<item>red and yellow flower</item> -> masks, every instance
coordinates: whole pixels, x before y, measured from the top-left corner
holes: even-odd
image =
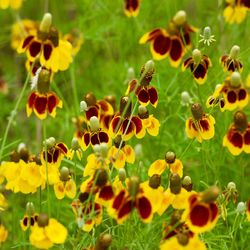
[[[26,205],[26,213],[22,219],[20,221],[20,225],[23,231],[25,231],[29,228],[34,226],[37,223],[38,219],[39,214],[35,213],[35,209],[33,204],[32,202],[28,202]]]
[[[250,152],[250,124],[247,120],[247,118],[245,114],[241,111],[237,111],[234,115],[234,122],[230,127],[226,135],[224,136],[223,141],[223,146],[227,147],[231,154],[236,155],[238,155],[244,151],[244,152],[249,154]]]
[[[183,70],[190,68],[190,70],[193,75],[195,80],[198,84],[202,84],[206,81],[207,77],[207,73],[209,66],[210,68],[212,64],[208,56],[204,55],[202,55],[200,51],[198,49],[194,49],[192,53],[192,56],[187,59],[183,62],[182,69]]]
[[[59,33],[55,28],[51,26],[52,22],[52,18],[51,14],[47,13],[44,16],[42,21],[38,30],[34,30],[32,33],[25,37],[19,46],[17,50],[18,53],[26,52],[28,59],[33,62],[37,58],[39,58],[41,64],[48,69],[50,69],[54,72],[57,72],[59,70],[66,70],[69,66],[72,61],[72,45],[67,41],[59,38]]]
[[[196,103],[192,105],[191,109],[193,117],[188,118],[186,121],[186,133],[189,138],[196,138],[201,144],[202,140],[208,140],[214,137],[214,128],[215,120],[212,115],[206,114],[204,113],[202,108],[200,104]]]
[[[247,217],[247,219],[250,223],[250,200],[248,200],[247,203],[247,207],[246,211]]]
[[[190,33],[196,32],[196,29],[188,24],[186,20],[186,15],[185,11],[179,11],[173,18],[169,23],[167,29],[159,28],[153,30],[143,35],[138,43],[143,44],[148,42],[152,44],[151,45],[150,49],[154,59],[157,60],[161,60],[169,56],[170,60],[170,64],[174,67],[178,67],[182,59],[186,52],[185,46],[190,47],[191,45]]]

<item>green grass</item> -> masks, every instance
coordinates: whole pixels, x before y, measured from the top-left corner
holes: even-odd
[[[156,72],[151,84],[157,88],[159,96],[159,103],[157,109],[150,108],[161,124],[159,135],[155,137],[147,136],[141,140],[133,138],[130,145],[142,144],[143,157],[127,167],[129,174],[139,173],[142,180],[146,180],[148,167],[157,159],[163,159],[166,152],[172,149],[184,164],[184,174],[192,177],[194,190],[201,191],[210,185],[216,184],[223,190],[231,180],[235,183],[239,192],[238,201],[245,201],[249,199],[250,185],[250,156],[244,153],[236,157],[232,156],[227,149],[222,146],[222,140],[232,120],[232,112],[227,111],[222,114],[217,108],[211,112],[216,121],[214,138],[201,144],[195,141],[191,144],[185,133],[185,120],[191,115],[190,107],[181,106],[181,94],[184,90],[189,92],[194,102],[200,102],[205,106],[207,97],[212,94],[216,84],[222,83],[226,76],[219,63],[220,56],[229,52],[232,46],[236,44],[241,48],[240,58],[244,65],[242,76],[244,80],[250,72],[250,32],[248,28],[250,20],[249,13],[246,20],[240,25],[230,25],[224,22],[222,14],[223,8],[219,1],[198,1],[182,0],[142,1],[140,12],[137,18],[127,18],[123,12],[123,1],[101,0],[87,0],[65,1],[54,0],[48,2],[48,10],[53,16],[53,23],[63,35],[75,27],[83,33],[85,41],[70,68],[66,71],[57,73],[54,78],[52,88],[63,100],[64,106],[62,110],[58,109],[56,119],[46,119],[47,137],[52,136],[70,146],[75,128],[71,119],[80,112],[76,103],[83,99],[84,95],[90,91],[94,92],[98,99],[110,94],[116,95],[117,103],[126,90],[125,81],[129,67],[133,67],[138,78],[142,64],[152,58],[148,45],[138,45],[139,38],[145,33],[157,27],[166,27],[168,22],[179,9],[186,10],[189,23],[201,29],[209,24],[216,40],[209,48],[198,44],[199,34],[191,36],[194,45],[211,58],[213,66],[208,71],[208,79],[204,85],[198,87],[189,71],[182,72],[180,67],[176,69],[171,67],[167,59],[155,62]],[[105,214],[102,224],[89,233],[77,229],[68,198],[58,202],[50,186],[50,196],[52,204],[52,217],[58,218],[60,222],[67,226],[69,235],[64,247],[60,245],[52,249],[81,249],[95,243],[101,232],[110,232],[113,237],[112,249],[157,249],[162,236],[162,223],[169,220],[170,210],[162,217],[156,216],[150,224],[143,224],[135,212],[124,224],[118,225]],[[16,13],[9,9],[0,11],[0,22],[2,26],[0,32],[0,60],[1,73],[8,84],[10,92],[6,95],[0,94],[1,111],[0,116],[0,138],[3,138],[11,112],[14,108],[27,75],[24,66],[25,56],[17,54],[10,48],[11,26],[16,20]],[[220,218],[213,231],[200,235],[210,249],[247,249],[250,238],[250,228],[243,216],[235,213],[236,205],[231,204],[228,209],[229,216],[225,222]],[[30,89],[27,87],[10,128],[3,154],[3,160],[8,160],[9,153],[17,147],[18,143],[24,142],[33,153],[37,153],[41,150],[43,137],[40,123],[34,115],[27,119],[25,112],[25,106]],[[0,249],[33,249],[29,244],[28,233],[22,233],[19,222],[25,212],[25,203],[32,200],[38,209],[39,205],[39,194],[29,195],[8,193],[7,200],[10,205],[7,211],[0,214],[3,222],[9,232],[8,240]],[[46,1],[25,1],[20,11],[21,18],[27,18],[40,21],[43,15]],[[86,166],[86,159],[93,149],[88,149],[83,155],[82,161],[76,163],[81,167]],[[46,191],[42,191],[41,210],[47,210],[47,200]],[[77,95],[75,100],[71,82],[75,82]],[[81,170],[77,169],[78,185],[82,180]],[[74,163],[64,160],[63,165],[73,167]],[[244,110],[249,117],[249,104]],[[167,175],[162,178],[167,186]],[[192,54],[190,50],[185,57],[186,58]]]

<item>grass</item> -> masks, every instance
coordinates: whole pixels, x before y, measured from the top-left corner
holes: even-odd
[[[0,21],[2,25],[0,33],[0,61],[1,74],[8,84],[9,90],[7,95],[0,94],[1,111],[0,116],[0,143],[6,140],[5,146],[1,152],[2,160],[8,160],[8,156],[16,147],[19,142],[24,142],[33,153],[37,153],[41,150],[43,138],[40,121],[33,115],[28,119],[24,111],[30,89],[26,87],[23,98],[19,99],[27,74],[24,66],[25,56],[18,54],[10,48],[11,35],[11,25],[15,22],[17,17],[41,20],[45,9],[52,13],[54,25],[64,34],[75,27],[84,33],[84,43],[68,70],[56,74],[53,80],[52,88],[64,102],[63,110],[58,110],[56,119],[48,118],[46,122],[46,138],[52,136],[70,146],[75,129],[71,119],[80,113],[78,102],[90,91],[94,92],[98,100],[109,94],[115,95],[119,104],[119,99],[126,91],[125,81],[129,67],[133,67],[138,78],[142,64],[153,58],[147,45],[138,45],[139,38],[145,33],[157,27],[166,27],[168,22],[179,9],[186,10],[189,24],[202,29],[209,24],[216,40],[209,48],[198,43],[199,39],[198,33],[192,36],[193,44],[210,57],[213,65],[208,71],[208,79],[204,85],[198,87],[189,71],[182,72],[180,67],[176,69],[171,67],[167,59],[155,62],[156,72],[151,84],[158,89],[159,101],[157,109],[150,109],[159,120],[161,124],[159,135],[155,137],[147,136],[141,140],[133,138],[130,142],[131,145],[142,144],[143,156],[134,163],[127,166],[128,174],[139,173],[142,180],[147,180],[147,170],[151,163],[157,159],[163,159],[166,152],[172,149],[184,164],[184,174],[192,177],[194,190],[201,191],[211,185],[216,184],[223,190],[231,180],[235,183],[239,194],[238,201],[245,201],[249,199],[250,185],[250,156],[244,153],[236,157],[231,155],[227,149],[222,146],[222,140],[232,120],[232,112],[227,111],[223,113],[216,109],[211,111],[216,121],[214,138],[201,144],[185,137],[185,120],[191,115],[190,108],[181,105],[181,94],[184,90],[189,92],[194,102],[201,102],[205,108],[206,98],[212,94],[216,84],[222,83],[226,76],[219,63],[220,56],[229,52],[232,46],[236,44],[241,48],[240,58],[244,65],[242,76],[244,80],[250,72],[250,51],[249,46],[250,38],[249,27],[250,16],[241,24],[228,25],[223,19],[223,1],[192,1],[188,0],[172,1],[167,0],[157,1],[142,1],[140,12],[137,18],[127,18],[123,12],[123,1],[80,0],[72,1],[25,1],[19,13],[9,9],[0,11]],[[112,249],[157,249],[162,236],[162,222],[169,220],[170,212],[161,217],[156,215],[150,224],[142,223],[135,212],[124,224],[118,225],[105,214],[102,224],[89,233],[77,229],[68,198],[58,202],[50,186],[51,214],[68,228],[69,236],[64,246],[57,246],[52,249],[81,249],[95,243],[101,232],[109,232],[113,238]],[[220,220],[212,231],[201,235],[202,240],[207,244],[208,249],[247,249],[250,236],[249,223],[244,222],[245,217],[235,213],[236,205],[231,204],[228,209],[229,215],[226,221]],[[9,234],[8,240],[0,249],[33,249],[28,240],[28,234],[21,231],[19,221],[24,215],[26,202],[31,201],[39,208],[39,194],[28,195],[8,193],[7,200],[10,205],[7,211],[0,214]],[[78,185],[82,182],[82,170],[86,164],[86,159],[93,149],[88,149],[83,155],[82,161],[77,161],[76,171]],[[46,192],[42,191],[41,210],[46,210],[48,204]],[[75,162],[64,160],[62,164],[74,168]],[[249,117],[249,104],[244,110]],[[168,179],[167,175],[162,177],[166,184]],[[189,50],[185,58],[192,54]],[[11,115],[14,109],[17,115]],[[6,135],[7,125],[10,129]]]

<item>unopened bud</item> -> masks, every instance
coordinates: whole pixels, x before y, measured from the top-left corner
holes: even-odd
[[[186,189],[186,190],[190,192],[191,190],[192,192],[192,185],[193,187],[192,182],[192,181],[190,177],[191,176],[185,176],[182,181],[182,187]]]
[[[81,112],[85,112],[87,109],[87,103],[85,101],[81,101],[80,104],[80,110]]]
[[[183,10],[181,10],[177,12],[173,18],[173,20],[176,25],[181,26],[186,22],[186,12]]]
[[[90,119],[90,128],[92,132],[95,132],[99,130],[100,128],[100,124],[98,118],[96,116],[92,116]]]
[[[230,54],[230,58],[235,59],[237,59],[240,52],[240,47],[238,45],[234,45],[231,49]]]
[[[143,156],[142,144],[136,144],[134,148],[136,159],[141,159]]]
[[[112,242],[112,236],[110,234],[106,233],[104,234],[102,234],[97,241],[96,245],[94,249],[95,250],[107,250],[111,244]]]
[[[245,131],[248,126],[248,124],[247,117],[245,113],[241,111],[237,111],[234,115],[234,124],[239,131]]]
[[[200,120],[203,116],[203,112],[204,114],[202,107],[199,103],[194,103],[191,107],[191,111],[193,116],[195,120]]]
[[[241,84],[241,77],[240,73],[235,71],[235,72],[232,73],[231,78],[231,86],[234,87],[239,87]]]
[[[182,184],[181,183],[181,179],[179,175],[175,173],[173,174],[171,174],[170,179],[170,189],[171,193],[175,194],[179,194],[181,191]]]
[[[101,187],[105,185],[107,183],[108,179],[108,175],[106,171],[107,170],[101,169],[100,169],[96,171],[96,186]]]
[[[208,26],[206,26],[203,31],[203,35],[205,40],[206,40],[210,39],[211,35],[211,28]]]
[[[79,144],[78,139],[74,137],[72,140],[71,145],[72,149],[75,151],[79,149],[80,148]]]
[[[100,146],[99,144],[95,144],[93,147],[93,149],[94,153],[99,155],[101,151]]]
[[[44,227],[48,226],[49,222],[49,218],[47,214],[41,213],[40,215],[39,213],[38,220],[37,222],[39,227]]]
[[[178,243],[183,246],[186,246],[187,245],[189,241],[189,237],[188,234],[184,233],[178,233],[177,236]]]
[[[175,162],[176,156],[174,152],[170,151],[165,154],[165,159],[166,163],[171,164]]]
[[[214,186],[210,187],[206,190],[201,193],[202,201],[206,203],[210,203],[216,201],[217,197],[219,196],[220,190],[217,186]]]
[[[188,92],[187,91],[183,91],[181,94],[181,100],[183,105],[187,105],[191,103],[191,98]]]
[[[147,119],[149,117],[149,113],[146,107],[141,105],[140,105],[138,109],[138,116],[142,119]]]
[[[161,184],[161,176],[157,174],[154,174],[154,175],[150,177],[149,182],[149,186],[154,189],[157,189]]]
[[[70,176],[70,172],[68,168],[64,166],[60,169],[60,179],[65,182],[69,180]]]
[[[40,28],[39,28],[41,32],[43,32],[48,33],[50,30],[52,22],[52,15],[49,13],[45,13],[42,20],[40,24]]]
[[[231,190],[236,190],[236,184],[233,182],[229,182],[227,186],[228,189]]]
[[[91,92],[87,93],[89,94],[86,94],[85,98],[84,98],[86,103],[87,103],[88,106],[92,106],[96,104],[96,99],[95,95]]]
[[[124,168],[120,168],[118,171],[118,176],[120,181],[125,181],[126,179],[126,170]]]
[[[194,62],[196,65],[200,63],[202,56],[201,52],[199,51],[201,50],[195,49],[194,49],[192,53],[192,57],[194,61]]]
[[[33,216],[35,212],[35,208],[33,202],[28,202],[26,205],[26,214],[29,216]]]
[[[243,202],[239,202],[236,209],[236,212],[240,214],[244,214],[246,211],[246,204]]]
[[[128,189],[131,196],[134,197],[137,195],[139,189],[140,181],[138,176],[132,176],[129,180]]]
[[[102,158],[106,159],[105,158],[107,157],[108,153],[108,147],[107,143],[101,143],[100,146],[100,151]]]
[[[44,145],[45,146],[46,145],[49,150],[51,148],[55,145],[56,141],[54,137],[49,137],[49,138],[45,140]]]

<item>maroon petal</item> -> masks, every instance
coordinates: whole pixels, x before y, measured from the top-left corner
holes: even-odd
[[[240,101],[245,99],[247,95],[247,93],[245,89],[241,88],[238,93],[238,100]]]
[[[91,144],[93,145],[100,144],[100,143],[97,133],[95,133],[91,135],[91,139],[89,140],[91,140]]]
[[[53,161],[55,164],[58,160],[60,153],[59,149],[55,149],[54,153],[53,154]]]
[[[48,112],[51,113],[52,113],[55,108],[56,108],[57,104],[57,99],[55,95],[49,95],[48,100]]]
[[[146,88],[141,88],[138,94],[138,100],[143,103],[147,103],[149,100],[150,99],[149,96],[148,92],[144,89]]]
[[[219,211],[218,208],[218,206],[214,203],[210,203],[209,207],[210,205],[211,216],[212,214],[211,218],[211,222],[215,220],[214,219],[217,217]]]
[[[151,204],[147,198],[143,196],[144,197],[142,197],[138,199],[137,200],[136,206],[138,210],[139,214],[142,219],[146,219],[149,218],[152,212],[152,208]]]
[[[123,204],[119,210],[118,215],[118,219],[122,219],[123,217],[127,215],[131,212],[133,208],[133,204],[132,200],[129,200]]]
[[[90,136],[89,132],[85,132],[87,133],[84,133],[83,137],[83,141],[86,146],[87,148],[90,143]]]
[[[114,194],[112,187],[113,186],[108,185],[106,186],[105,186],[100,190],[99,194],[99,198],[103,199],[104,200],[109,200],[113,198]]]
[[[36,93],[34,92],[32,93],[31,93],[28,99],[28,104],[30,108],[32,108],[34,104],[36,97]]]
[[[41,48],[41,43],[36,41],[34,41],[30,44],[29,49],[30,54],[32,57],[36,57],[40,52]]]
[[[98,133],[98,135],[100,143],[108,143],[109,139],[109,137],[107,133],[103,131],[102,131]]]
[[[126,191],[122,190],[120,192],[115,198],[113,202],[112,207],[113,209],[118,210],[121,206],[124,200],[125,196],[125,192]]]
[[[153,106],[156,102],[157,104],[158,99],[158,95],[157,91],[154,87],[150,86],[152,87],[148,87],[148,91],[150,102]]]
[[[43,96],[37,96],[37,97],[34,102],[34,107],[36,111],[40,114],[44,114],[46,111],[47,101],[47,97]]]
[[[118,124],[120,123],[120,119],[123,119],[119,116],[117,116],[113,118],[111,122],[111,128],[114,133],[118,132],[121,126],[121,124],[118,128]]]
[[[143,128],[142,122],[140,118],[136,116],[133,116],[131,120],[135,126],[136,130],[136,132],[135,130],[136,134],[140,133]]]
[[[98,108],[95,106],[92,106],[88,107],[88,108],[86,112],[86,116],[87,120],[91,120],[89,119],[94,116],[99,117],[99,115]]]
[[[62,144],[64,143],[59,143],[58,142],[57,147],[59,147],[60,151],[64,154],[67,154],[68,150],[66,146],[67,145]]]
[[[209,221],[210,217],[209,209],[206,207],[198,204],[194,206],[190,212],[190,219],[193,225],[201,227],[206,225]]]
[[[207,69],[203,64],[199,64],[194,70],[193,73],[195,78],[197,79],[201,78],[204,79],[206,75],[207,71]]]
[[[177,36],[176,38],[172,38],[172,40],[170,52],[170,57],[173,61],[177,61],[182,57],[183,49],[182,43],[180,39]]]
[[[45,60],[49,60],[50,57],[52,52],[53,48],[51,44],[44,44],[43,48],[43,52]]]
[[[238,132],[233,130],[230,130],[228,133],[227,138],[228,136],[228,139],[231,143],[233,145],[236,147],[241,148],[243,147],[243,139],[242,135]]]
[[[244,135],[244,142],[246,145],[250,145],[250,130],[247,130]]]
[[[32,40],[33,40],[34,36],[29,36],[26,38],[25,39],[23,42],[22,47],[23,49],[27,47],[28,47],[28,46]]]
[[[164,36],[163,34],[159,34],[158,37],[157,35],[153,42],[153,48],[156,53],[162,55],[164,55],[168,53],[170,49],[171,41],[170,37],[168,36]]]
[[[237,97],[236,93],[232,90],[228,92],[227,95],[227,99],[229,103],[235,103],[237,99]]]
[[[209,124],[208,120],[206,119],[201,119],[199,122],[201,127],[203,130],[204,131],[208,131],[210,127]]]

